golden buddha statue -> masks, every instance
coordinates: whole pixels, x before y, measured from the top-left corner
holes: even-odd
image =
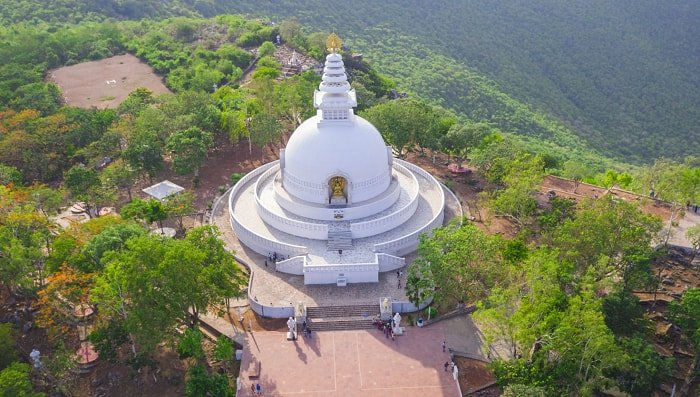
[[[345,185],[345,179],[342,177],[337,176],[331,179],[332,197],[336,198],[337,197],[344,197],[344,192],[343,192]]]

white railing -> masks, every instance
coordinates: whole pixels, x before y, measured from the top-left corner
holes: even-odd
[[[290,258],[276,263],[276,270],[283,273],[297,275],[303,275],[303,270],[306,263],[306,256],[296,256],[291,258]]]
[[[323,240],[328,239],[328,225],[319,223],[306,222],[293,219],[283,216],[272,211],[266,207],[260,198],[260,193],[266,181],[279,171],[279,166],[269,168],[257,180],[254,187],[256,207],[261,218],[268,224],[277,229],[290,234],[312,239]]]
[[[374,271],[379,272],[379,266],[376,262],[374,263],[363,263],[341,264],[334,264],[314,265],[304,264],[304,273],[317,272],[353,272]]]
[[[279,242],[260,235],[245,226],[239,219],[234,210],[234,204],[236,199],[241,193],[249,182],[278,164],[277,160],[260,167],[244,176],[232,189],[229,198],[229,210],[231,226],[238,239],[250,248],[263,255],[267,255],[271,252],[275,252],[285,255],[294,256],[305,255],[308,251],[307,247]]]
[[[377,261],[379,265],[379,272],[385,272],[395,270],[400,268],[405,265],[405,258],[392,255],[384,253],[378,253],[374,255],[376,255]]]
[[[395,162],[399,163],[414,172],[431,181],[439,189],[440,201],[442,204],[440,211],[432,217],[429,223],[417,230],[409,234],[387,242],[374,245],[374,252],[397,253],[404,251],[408,248],[414,248],[418,245],[419,236],[441,225],[444,217],[444,210],[445,196],[441,185],[433,176],[417,166],[402,160],[395,159]]]
[[[420,194],[419,193],[419,185],[415,175],[408,171],[407,168],[397,163],[393,164],[398,171],[411,178],[415,187],[415,191],[411,195],[408,203],[397,211],[393,213],[380,218],[362,222],[352,223],[350,226],[353,238],[361,238],[371,236],[393,229],[404,223],[413,216],[418,206]]]

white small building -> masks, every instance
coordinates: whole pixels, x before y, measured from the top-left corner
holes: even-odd
[[[403,256],[416,249],[419,235],[441,225],[444,217],[445,196],[442,187],[434,177],[413,164],[393,158],[391,148],[386,145],[377,129],[366,120],[354,114],[356,96],[348,81],[341,55],[333,52],[327,56],[321,83],[314,96],[314,105],[319,111],[295,130],[286,147],[280,154],[280,160],[266,164],[248,174],[236,184],[229,197],[229,209],[231,225],[238,239],[249,248],[265,256],[274,255],[283,259],[276,263],[278,271],[304,276],[305,284],[335,284],[342,286],[348,283],[377,282],[379,272],[392,271],[405,265]]]

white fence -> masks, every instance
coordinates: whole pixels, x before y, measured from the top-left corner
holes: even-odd
[[[395,159],[396,162],[404,166],[413,172],[419,174],[424,178],[430,180],[439,190],[441,206],[441,210],[433,217],[429,223],[417,230],[409,234],[390,241],[374,245],[374,251],[388,253],[398,255],[407,253],[413,251],[417,246],[421,234],[428,232],[442,224],[444,217],[444,210],[445,196],[441,185],[432,175],[426,172],[421,168],[403,160]]]
[[[231,225],[234,232],[240,241],[255,251],[263,255],[267,255],[271,252],[275,252],[289,257],[304,255],[308,252],[307,247],[289,244],[273,240],[258,234],[246,227],[239,219],[234,210],[234,205],[235,201],[252,179],[257,178],[272,167],[277,165],[279,161],[274,161],[263,166],[244,176],[232,189],[229,198],[229,210]]]

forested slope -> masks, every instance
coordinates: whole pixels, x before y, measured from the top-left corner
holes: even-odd
[[[594,146],[611,155],[639,162],[647,161],[660,156],[680,156],[700,152],[700,89],[700,48],[696,41],[700,34],[700,3],[688,0],[675,0],[667,2],[598,0],[590,2],[560,2],[552,0],[517,2],[502,0],[488,2],[439,0],[428,3],[417,1],[310,1],[220,1],[218,6],[229,11],[281,17],[295,16],[304,24],[327,29],[335,29],[349,38],[356,50],[370,54],[381,70],[395,77],[399,83],[420,94],[444,100],[444,105],[469,114],[477,104],[465,102],[474,98],[475,81],[465,75],[485,76],[496,82],[502,92],[558,118]],[[391,50],[402,59],[388,59],[386,42],[391,42]],[[449,70],[442,78],[434,74],[444,66]],[[460,71],[456,77],[451,63],[456,64]],[[427,58],[433,70],[425,70]]]
[[[448,107],[476,121],[487,120],[504,131],[539,138],[579,151],[588,146],[622,160],[643,163],[662,156],[679,157],[700,152],[700,48],[695,41],[700,35],[700,3],[689,0],[673,0],[666,2],[620,0],[600,0],[564,3],[553,0],[536,0],[525,2],[498,0],[487,2],[438,0],[428,3],[415,0],[401,1],[277,0],[234,1],[228,0],[61,0],[45,4],[34,0],[0,0],[0,19],[5,25],[16,22],[44,20],[53,23],[109,19],[155,18],[199,14],[207,16],[224,12],[239,12],[279,19],[294,17],[311,29],[337,30],[356,51],[365,53],[378,68],[396,79],[400,87]]]

